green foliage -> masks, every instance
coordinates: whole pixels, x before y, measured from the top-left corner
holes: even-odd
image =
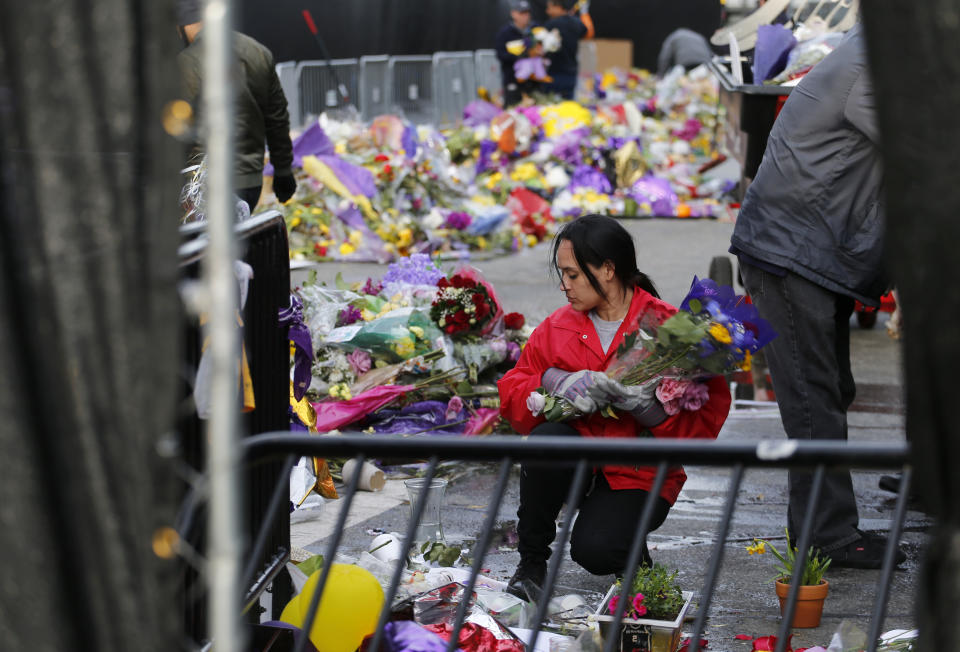
[[[677,569],[671,572],[663,564],[655,563],[652,567],[645,564],[641,565],[634,577],[630,592],[630,598],[639,593],[644,596],[643,605],[648,609],[644,618],[664,620],[672,620],[677,617],[684,603],[684,599],[680,588],[676,580],[678,573]]]
[[[426,561],[435,562],[440,566],[451,567],[461,556],[462,549],[458,546],[447,546],[439,542],[426,541],[421,547],[421,551]]]
[[[775,567],[777,571],[776,580],[789,584],[792,578],[796,564],[797,548],[789,545],[789,532],[785,527],[788,543],[785,553],[781,553],[773,544],[766,540],[756,539],[755,551],[763,553],[766,546],[779,562]],[[807,554],[801,578],[801,585],[806,586],[818,585],[823,581],[823,577],[832,560],[828,557],[820,557],[820,551],[811,546]]]
[[[302,571],[308,577],[317,571],[322,569],[324,562],[323,554],[318,554],[312,556],[301,563],[297,564],[298,569]]]

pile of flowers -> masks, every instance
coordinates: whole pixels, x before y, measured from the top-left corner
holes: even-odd
[[[291,396],[292,405],[304,400],[311,406],[316,430],[323,431],[345,427],[373,432],[413,433],[430,432],[474,434],[493,430],[499,422],[499,401],[495,382],[517,359],[530,331],[520,313],[503,314],[493,289],[473,267],[461,266],[446,273],[427,254],[417,254],[390,264],[382,278],[349,285],[338,279],[333,288],[310,281],[295,292],[302,307],[302,325],[309,334],[309,374],[304,393]],[[302,351],[291,358],[292,368],[302,363]]]
[[[733,181],[706,178],[703,171],[720,159],[714,140],[717,122],[716,81],[705,71],[659,79],[639,71],[611,71],[597,78],[580,102],[543,103],[504,110],[478,99],[466,107],[462,125],[442,131],[431,125],[413,125],[396,116],[383,115],[366,124],[357,120],[335,121],[324,115],[296,139],[294,164],[298,177],[298,194],[282,207],[288,224],[292,259],[313,260],[368,260],[385,262],[419,252],[459,259],[478,252],[509,252],[532,246],[551,235],[557,223],[591,211],[620,216],[706,217],[724,215]]]

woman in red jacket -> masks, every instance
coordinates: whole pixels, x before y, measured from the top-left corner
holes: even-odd
[[[518,433],[602,437],[638,437],[715,438],[728,414],[731,399],[728,386],[722,376],[708,380],[709,400],[698,411],[684,411],[669,417],[655,395],[656,384],[625,387],[603,373],[620,343],[641,315],[653,312],[660,322],[676,312],[676,308],[660,300],[650,279],[637,269],[635,248],[630,234],[614,218],[589,214],[566,225],[557,235],[552,248],[552,261],[569,304],[553,312],[532,334],[517,363],[498,383],[502,414]],[[623,573],[635,529],[656,473],[652,466],[606,466],[596,469],[581,503],[571,537],[571,558],[590,572],[598,575]],[[554,524],[573,478],[573,469],[522,465],[518,525],[520,563],[510,582],[510,589],[522,597],[521,582],[530,581],[541,587],[556,530]],[[539,386],[574,403],[580,415],[564,423],[546,423],[542,416],[534,416],[525,401]],[[686,478],[682,467],[671,467],[656,505],[651,531],[662,525]],[[611,404],[618,412],[618,419],[604,417],[597,410]],[[652,563],[644,541],[643,562]]]

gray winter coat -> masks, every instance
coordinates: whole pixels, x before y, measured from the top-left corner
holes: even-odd
[[[865,44],[861,28],[857,24],[834,51],[804,77],[790,95],[774,125],[759,170],[746,195],[732,235],[733,248],[756,259],[786,269],[829,290],[874,305],[889,285],[882,267],[884,224],[882,193],[883,179],[872,88],[867,67]]]

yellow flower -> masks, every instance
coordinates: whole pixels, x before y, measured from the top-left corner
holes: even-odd
[[[351,243],[345,242],[339,246],[339,250],[340,254],[344,256],[352,254],[355,250],[355,248]]]
[[[396,243],[398,247],[406,247],[413,243],[413,234],[411,228],[405,228],[400,230],[398,234],[397,243]]]
[[[335,144],[335,153],[341,155],[347,153],[347,147],[345,142],[341,141]]]
[[[538,242],[537,237],[531,234],[526,235],[526,243],[528,247],[534,247]]]
[[[744,371],[750,371],[752,367],[752,357],[750,351],[745,351],[744,358],[739,368]]]
[[[371,321],[377,317],[377,315],[368,309],[363,309],[361,312],[361,316],[364,321]]]
[[[302,219],[298,216],[292,219],[290,223],[290,228],[295,228],[301,224],[302,223]]]
[[[351,230],[349,237],[349,242],[355,247],[359,247],[363,239],[363,235],[361,231],[357,230]]]
[[[605,89],[609,88],[617,83],[617,77],[613,73],[608,71],[603,76],[600,83],[601,88]]]
[[[488,189],[493,190],[502,180],[503,176],[501,172],[497,171],[488,178],[485,185]]]
[[[409,327],[410,332],[414,334],[418,338],[423,340],[425,333],[422,327],[415,326]]]
[[[510,176],[515,181],[524,182],[537,177],[538,175],[538,171],[536,165],[531,162],[526,162],[516,166]]]
[[[479,236],[477,240],[477,245],[479,249],[486,249],[487,247],[487,241],[483,236]]]
[[[395,352],[400,356],[405,358],[413,354],[415,350],[415,346],[412,339],[405,337],[398,340],[395,346]]]
[[[729,344],[732,340],[729,332],[725,326],[717,322],[712,322],[708,330],[709,333],[714,339],[723,344]]]

